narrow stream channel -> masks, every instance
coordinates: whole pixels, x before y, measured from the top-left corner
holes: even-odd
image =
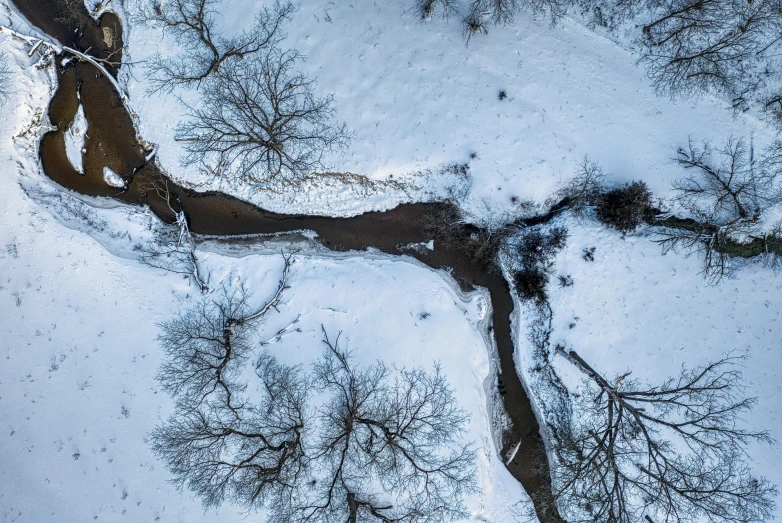
[[[227,236],[289,232],[304,229],[314,231],[324,246],[336,251],[363,250],[372,247],[391,255],[411,255],[434,269],[448,268],[465,289],[481,286],[489,289],[493,310],[493,334],[498,347],[503,404],[512,422],[512,430],[503,436],[503,456],[520,442],[518,450],[507,468],[532,497],[538,517],[544,523],[562,521],[552,501],[549,468],[540,430],[529,399],[516,371],[513,359],[514,346],[511,331],[512,298],[508,284],[502,276],[479,265],[463,249],[435,240],[433,250],[420,252],[404,248],[408,244],[429,241],[432,235],[426,226],[432,216],[447,209],[450,203],[405,204],[384,212],[371,212],[349,218],[290,215],[269,212],[237,199],[217,192],[197,193],[172,184],[172,191],[177,195],[194,234]],[[136,137],[134,126],[112,84],[90,64],[72,61],[63,67],[63,57],[58,57],[56,63],[59,86],[49,106],[49,117],[58,130],[45,134],[40,145],[40,157],[45,173],[63,187],[86,195],[111,197],[130,204],[148,205],[161,219],[170,221],[170,213],[156,193],[144,190],[145,182],[162,176],[153,163],[144,161],[147,153]],[[64,8],[64,0],[12,0],[30,22],[60,42],[98,57],[121,61],[122,31],[118,16],[107,12],[97,21],[91,18],[81,2],[73,3],[75,12]],[[65,130],[74,118],[81,102],[89,127],[83,163],[84,174],[77,172],[68,160],[65,150]],[[103,178],[103,167],[108,167],[129,181],[127,190],[107,186]]]

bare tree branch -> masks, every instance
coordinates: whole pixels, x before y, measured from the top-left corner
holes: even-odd
[[[350,353],[339,347],[339,336],[332,342],[324,331],[325,354],[314,366],[314,383],[330,398],[318,414],[319,434],[309,456],[319,464],[316,481],[306,489],[297,505],[281,518],[272,521],[371,521],[392,522],[443,521],[466,516],[461,501],[463,494],[475,491],[474,464],[475,454],[471,447],[460,442],[468,416],[456,405],[452,391],[437,365],[431,375],[420,369],[402,370],[392,382],[389,369],[381,362],[362,368],[354,367]]]
[[[677,162],[693,174],[674,183],[675,202],[689,214],[688,218],[669,217],[657,221],[662,226],[660,243],[666,251],[682,247],[688,252],[701,252],[704,259],[704,275],[714,283],[731,274],[732,258],[758,254],[761,242],[776,255],[776,236],[764,234],[762,238],[752,239],[753,231],[765,211],[782,200],[782,189],[777,181],[780,168],[780,145],[772,144],[759,159],[755,159],[753,150],[744,140],[730,138],[723,147],[715,152],[707,142],[698,147],[690,139],[687,148],[679,148]]]
[[[169,92],[178,86],[198,88],[204,80],[220,70],[223,64],[231,60],[240,60],[262,51],[270,51],[283,38],[281,27],[292,15],[294,8],[291,2],[276,1],[271,8],[264,7],[257,13],[255,22],[251,28],[229,38],[218,34],[216,26],[219,0],[163,0],[141,7],[136,16],[141,22],[160,27],[173,36],[183,52],[175,58],[164,58],[159,52],[147,63],[151,73],[149,78],[151,91]]]
[[[237,409],[227,393],[201,402],[193,408],[179,408],[166,422],[152,432],[153,450],[167,465],[173,476],[174,483],[181,487],[186,486],[201,498],[206,507],[217,506],[226,500],[251,505],[283,502],[304,471],[303,431],[306,418],[306,402],[308,383],[298,367],[288,367],[281,365],[265,353],[257,362],[256,373],[262,385],[260,395],[254,394],[252,402],[241,400],[241,408]]]
[[[231,293],[222,288],[214,299],[199,302],[197,306],[171,320],[161,323],[161,333],[158,340],[169,359],[162,367],[158,377],[164,389],[185,404],[198,406],[211,394],[224,394],[227,406],[233,410],[232,398],[234,389],[242,389],[235,380],[253,349],[253,339],[257,329],[266,314],[272,309],[276,309],[287,287],[287,277],[293,259],[289,255],[284,257],[283,273],[274,296],[255,312],[248,305],[249,294],[243,289]]]
[[[458,12],[458,0],[416,0],[415,8],[422,20],[427,20],[438,14],[446,18]]]
[[[750,2],[738,2],[730,0],[666,0],[648,4],[648,21],[643,27],[640,43],[645,47],[641,60],[649,69],[650,77],[660,92],[668,94],[718,93],[729,99],[735,109],[744,110],[754,101],[753,96],[764,88],[771,59],[778,53],[779,43],[778,33],[782,23],[782,13],[778,2],[771,0],[761,0]]]
[[[237,179],[263,184],[295,180],[308,176],[315,170],[325,168],[323,157],[326,152],[342,150],[351,138],[344,124],[334,124],[330,120],[334,112],[332,97],[316,98],[313,93],[314,83],[303,74],[295,72],[294,68],[300,59],[296,52],[276,52],[245,59],[241,64],[227,63],[204,84],[202,104],[198,107],[188,107],[189,119],[177,128],[176,139],[182,141],[188,153],[183,162],[189,164],[208,164],[213,166],[213,171],[224,173]]]
[[[658,386],[642,386],[638,381],[629,379],[630,371],[610,382],[573,351],[567,352],[559,345],[556,350],[587,377],[587,388],[577,404],[570,424],[555,431],[558,466],[555,474],[560,503],[569,515],[569,521],[628,523],[644,520],[662,523],[683,521],[736,522],[765,521],[773,515],[776,488],[765,479],[753,477],[745,460],[746,446],[755,441],[774,443],[767,432],[755,432],[741,428],[741,416],[754,406],[756,400],[738,396],[742,388],[739,366],[744,357],[731,355],[699,368],[682,370],[678,377],[669,379]]]
[[[268,508],[268,522],[426,522],[445,521],[466,515],[462,500],[464,494],[476,491],[473,445],[462,443],[468,415],[456,405],[453,393],[437,364],[431,374],[419,368],[394,373],[381,362],[364,367],[354,366],[351,354],[324,333],[325,351],[308,376],[300,368],[282,365],[266,351],[255,362],[256,384],[243,373],[255,349],[257,322],[277,303],[287,280],[283,274],[277,294],[255,313],[248,309],[246,292],[223,293],[162,324],[159,340],[168,357],[159,374],[161,385],[177,399],[175,413],[152,433],[154,452],[166,463],[177,486],[190,488],[209,508],[228,500],[248,508]],[[313,411],[307,406],[310,391],[317,391],[322,399]]]
[[[188,221],[178,199],[171,189],[170,183],[168,179],[161,176],[155,179],[147,178],[139,185],[139,191],[152,191],[164,202],[175,221],[171,224],[159,222],[155,222],[154,236],[152,240],[136,246],[136,251],[141,261],[150,266],[181,274],[185,274],[192,277],[203,294],[209,290],[207,279],[202,276],[198,260],[196,255],[197,245],[194,235],[190,232]]]
[[[131,114],[129,98],[114,76],[109,73],[104,64],[111,65],[116,65],[115,62],[94,57],[67,46],[64,46],[34,37],[22,34],[7,27],[0,26],[0,31],[9,33],[14,37],[27,43],[31,48],[31,55],[37,49],[42,47],[55,54],[68,53],[78,60],[86,62],[92,65],[104,76],[108,79],[121,99],[126,108]]]

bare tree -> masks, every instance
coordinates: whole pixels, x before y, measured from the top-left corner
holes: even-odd
[[[493,24],[507,24],[513,21],[516,14],[521,8],[521,0],[475,0],[471,11],[481,11]]]
[[[253,337],[259,324],[271,309],[276,309],[287,287],[287,280],[292,258],[286,254],[282,276],[274,296],[262,307],[256,311],[250,310],[248,303],[249,294],[243,289],[229,293],[223,288],[214,299],[201,301],[193,308],[171,320],[161,323],[161,333],[158,340],[167,357],[167,361],[162,366],[158,378],[163,388],[183,403],[190,405],[199,405],[210,395],[217,393],[225,394],[225,402],[229,409],[239,408],[232,401],[233,391],[242,389],[236,379],[254,348]]]
[[[159,340],[168,358],[158,374],[161,385],[177,399],[174,414],[152,433],[153,450],[167,465],[177,486],[190,488],[210,508],[228,500],[248,509],[266,507],[270,523],[349,521],[414,522],[444,521],[465,515],[462,496],[475,490],[473,446],[462,443],[467,414],[456,405],[454,394],[437,365],[431,374],[420,369],[402,370],[394,374],[381,362],[365,367],[354,366],[350,353],[324,335],[326,349],[309,376],[298,366],[282,365],[266,351],[255,360],[255,382],[245,371],[255,357],[258,324],[269,310],[276,307],[286,287],[288,261],[276,293],[259,311],[250,310],[246,292],[223,292],[162,325]],[[309,395],[316,390],[321,398],[315,409],[308,406]]]
[[[159,53],[150,59],[148,66],[151,72],[149,79],[151,90],[169,92],[178,86],[199,87],[203,81],[218,71],[227,61],[240,60],[260,52],[273,49],[282,38],[281,27],[290,17],[294,10],[293,4],[287,1],[275,1],[272,7],[264,7],[256,14],[255,21],[250,29],[244,30],[229,38],[217,33],[217,17],[219,0],[155,0],[150,4],[144,4],[135,15],[140,22],[160,27],[173,36],[178,45],[183,49],[182,53],[174,58],[165,58]]]
[[[775,269],[782,267],[782,230],[777,226],[766,232],[750,233],[741,221],[720,226],[694,220],[671,217],[662,220],[663,228],[657,232],[662,237],[655,241],[663,246],[663,253],[681,248],[688,253],[698,252],[703,256],[703,275],[711,283],[719,283],[723,278],[732,276],[735,267],[734,258],[746,258],[759,257],[766,266]]]
[[[677,162],[693,173],[674,184],[675,200],[689,215],[687,219],[669,218],[660,220],[662,238],[658,241],[666,251],[682,247],[688,252],[700,251],[704,257],[704,275],[715,282],[730,274],[732,266],[731,258],[749,253],[744,237],[751,235],[765,210],[782,201],[782,192],[777,180],[781,162],[780,147],[772,144],[759,159],[755,160],[753,151],[744,140],[730,138],[724,147],[715,152],[707,143],[697,147],[690,139],[687,149],[680,149]]]
[[[744,110],[752,103],[754,94],[763,88],[770,71],[775,71],[778,66],[774,61],[779,49],[779,32],[782,27],[782,14],[779,3],[772,0],[745,2],[730,0],[665,0],[648,3],[648,21],[643,27],[641,41],[643,48],[641,61],[645,63],[654,84],[660,92],[668,94],[718,93],[726,97],[737,110]]]
[[[458,11],[458,0],[416,0],[415,9],[422,20],[427,20],[438,14],[446,18]]]
[[[420,369],[402,370],[392,382],[389,369],[382,362],[363,368],[354,366],[349,352],[340,348],[337,339],[332,342],[324,332],[325,354],[314,366],[314,384],[330,398],[318,412],[319,433],[308,454],[313,461],[313,483],[302,486],[301,493],[289,510],[274,512],[271,521],[284,522],[378,521],[383,522],[443,521],[466,516],[462,502],[463,494],[475,491],[474,468],[474,450],[461,442],[467,415],[457,406],[452,391],[437,365],[431,375]]]
[[[659,232],[661,238],[655,241],[661,245],[664,253],[681,248],[688,253],[699,252],[703,257],[703,268],[702,273],[706,279],[713,283],[719,283],[723,278],[733,275],[733,265],[727,247],[734,242],[730,237],[744,229],[736,224],[719,227],[707,223],[694,220],[677,221],[677,227],[664,227]]]
[[[170,418],[152,432],[153,452],[166,463],[173,476],[173,482],[180,487],[185,486],[199,496],[207,508],[217,506],[226,500],[251,506],[283,504],[304,471],[304,452],[302,440],[306,417],[307,381],[298,368],[281,365],[265,353],[259,360],[256,369],[261,391],[253,394],[252,400],[236,397],[240,391],[220,391],[212,397],[211,392],[195,405],[180,406]],[[212,369],[212,383],[225,383],[219,369]],[[228,367],[234,367],[239,359],[228,356]],[[201,374],[194,384],[203,379]]]
[[[332,96],[317,98],[314,94],[314,82],[294,69],[301,58],[296,52],[274,52],[245,59],[242,63],[227,63],[204,84],[201,106],[188,108],[188,119],[177,127],[176,139],[182,141],[188,153],[183,160],[188,164],[207,164],[212,172],[262,184],[293,182],[325,167],[322,159],[327,151],[338,151],[347,146],[350,136],[344,124],[338,124],[331,121],[334,112]]]
[[[579,9],[590,27],[601,27],[612,31],[617,29],[622,23],[635,18],[649,9],[658,3],[639,0],[575,0],[575,4]]]
[[[592,23],[613,30],[630,20],[641,30],[635,43],[640,54],[640,62],[645,65],[654,86],[659,93],[672,96],[710,93],[719,95],[730,102],[735,111],[757,108],[766,112],[771,120],[779,124],[782,108],[779,83],[782,12],[779,3],[772,0],[747,1],[731,0],[576,0],[583,13],[592,18]]]
[[[774,443],[767,433],[749,431],[740,427],[741,416],[753,407],[755,400],[738,396],[742,388],[739,366],[743,357],[730,355],[699,368],[682,370],[678,377],[668,379],[659,386],[644,386],[636,380],[629,380],[630,371],[610,382],[590,366],[574,351],[565,352],[559,345],[556,350],[586,376],[587,387],[576,406],[570,425],[557,430],[555,450],[559,464],[555,474],[561,507],[567,511],[569,521],[620,523],[646,521],[655,523],[703,520],[711,522],[750,522],[767,520],[772,517],[776,488],[765,479],[753,477],[745,461],[747,445],[756,441]]]
[[[528,11],[536,15],[548,15],[553,23],[560,19],[567,11],[568,4],[567,0],[473,0],[470,10],[471,13],[478,13],[495,24],[507,24],[512,22],[519,11],[524,10]]]
[[[173,223],[155,222],[153,236],[151,240],[135,247],[139,260],[150,266],[181,274],[190,275],[199,287],[202,293],[208,291],[208,282],[201,272],[196,254],[197,244],[194,236],[190,231],[187,218],[179,203],[178,199],[172,190],[168,179],[161,176],[155,179],[147,178],[139,185],[140,191],[152,191],[163,202],[174,219]]]
[[[176,409],[166,422],[152,431],[153,450],[166,464],[180,487],[186,486],[198,495],[206,506],[216,506],[227,500],[259,506],[266,502],[277,502],[285,496],[303,470],[302,436],[306,417],[307,380],[298,367],[284,367],[266,353],[260,354],[254,370],[260,384],[260,391],[253,393],[252,401],[243,395],[247,384],[239,379],[256,348],[254,334],[268,312],[277,307],[286,289],[291,258],[286,255],[282,277],[272,298],[256,311],[249,308],[249,294],[243,289],[230,293],[223,289],[213,299],[204,301],[173,319],[162,323],[158,340],[167,356],[158,376],[160,383],[176,400]]]
[[[546,202],[546,206],[563,205],[572,211],[577,216],[581,216],[589,208],[599,204],[604,189],[603,185],[605,176],[601,166],[587,157],[584,157],[574,177],[558,190]]]
[[[756,220],[768,205],[779,200],[779,189],[775,184],[776,173],[768,171],[765,166],[756,162],[745,140],[730,138],[722,149],[718,150],[719,164],[715,163],[714,152],[707,142],[699,148],[690,140],[686,149],[679,148],[677,162],[686,169],[693,170],[693,174],[675,183],[676,201],[696,218],[718,225],[722,225],[737,221]]]

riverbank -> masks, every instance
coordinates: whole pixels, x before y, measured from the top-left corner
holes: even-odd
[[[519,468],[515,475],[534,490],[535,486],[531,482],[547,476],[547,471],[532,471],[533,477],[522,477],[530,472],[530,464],[535,463],[534,452],[540,452],[542,444],[526,394],[545,394],[545,392],[533,388],[525,392],[515,370],[524,376],[527,369],[523,368],[526,349],[523,338],[524,326],[515,321],[518,316],[518,305],[515,308],[504,280],[500,276],[485,273],[485,269],[476,268],[458,247],[444,247],[433,243],[434,251],[419,244],[427,244],[431,238],[423,224],[433,206],[420,205],[403,206],[386,213],[362,215],[351,219],[305,217],[300,215],[280,215],[261,211],[239,200],[210,193],[195,193],[178,188],[186,213],[190,217],[193,231],[207,234],[243,235],[243,243],[255,238],[254,233],[287,233],[304,229],[314,230],[324,245],[337,250],[362,250],[373,247],[393,255],[416,256],[429,266],[437,269],[439,274],[445,267],[452,267],[454,276],[465,289],[475,285],[484,286],[490,289],[490,298],[496,303],[494,307],[483,307],[493,315],[493,335],[497,337],[497,352],[502,373],[507,378],[502,380],[505,402],[514,406],[526,406],[524,413],[509,409],[517,427],[523,427],[522,434],[511,434],[501,443],[506,457],[510,457],[510,454],[514,454],[512,460],[508,460],[512,465],[514,460]],[[100,198],[89,199],[90,205],[85,208],[73,202],[81,200],[78,197],[74,201],[69,193],[65,199],[56,196],[62,189],[51,183],[48,188],[39,190],[35,187],[42,180],[34,177],[41,174],[32,175],[37,166],[33,156],[21,155],[15,159],[24,166],[19,168],[27,175],[21,179],[28,195],[52,211],[53,216],[78,229],[84,227],[85,220],[93,232],[86,231],[99,241],[105,248],[132,259],[132,242],[117,241],[116,235],[126,235],[134,242],[144,238],[145,228],[154,218],[141,207],[120,205],[115,201]],[[99,195],[114,196],[121,201],[137,203],[145,198],[137,184],[152,173],[145,173],[144,168],[153,166],[141,162],[127,189],[106,187],[102,169],[93,171],[97,174],[81,177],[65,171],[59,179],[63,186],[93,195],[89,190],[84,189],[83,181],[88,179]],[[319,273],[319,278],[334,285],[346,282],[367,289],[367,284],[357,274],[382,272],[384,269],[396,274],[398,265],[388,265],[386,255],[365,253],[359,256],[368,258],[359,270],[352,264],[353,271],[338,269],[336,264]],[[187,294],[196,293],[195,287],[189,287],[182,281],[175,283],[176,276],[159,276],[156,272],[131,262],[129,264],[146,293],[179,292],[181,300],[176,303],[183,304]],[[453,340],[451,337],[439,338],[433,341],[429,337],[417,341],[419,347],[423,343],[439,343],[448,348],[468,340],[476,345],[472,347],[473,352],[484,350],[486,332],[489,326],[487,313],[473,310],[472,327],[475,332],[462,340]],[[215,271],[213,275],[218,281],[233,281],[238,273],[223,272],[224,267],[235,267],[235,264],[214,250],[214,247],[208,247],[212,240],[204,244],[207,266]],[[500,391],[492,374],[491,363],[488,370],[478,364],[479,369],[471,371],[481,375],[477,381],[471,381],[472,387],[476,383],[490,399]],[[9,274],[30,274],[20,264],[30,264],[33,260],[47,260],[45,263],[52,263],[60,272],[68,270],[51,260],[41,251],[35,251],[35,258],[25,257],[22,262],[7,262]],[[335,309],[335,314],[349,314],[354,306],[371,312],[374,302],[362,301],[358,294],[350,294],[345,299],[352,300],[344,308]],[[622,296],[624,292],[618,284],[611,288],[611,295],[604,302],[603,313],[608,316],[616,313],[615,308],[610,305],[611,296]],[[113,292],[126,292],[130,283],[124,282],[121,270],[114,267],[115,275],[122,283],[116,288],[105,289],[107,301]],[[493,520],[501,520],[501,516],[510,514],[508,501],[490,501],[487,497],[478,502],[494,509],[492,503],[504,504],[507,513],[495,514]],[[94,271],[97,270],[90,262],[80,258],[83,253],[68,252],[66,256],[72,263],[83,263]],[[428,293],[451,300],[456,304],[466,301],[461,297],[455,300],[450,292],[438,291],[436,286]],[[159,296],[145,298],[143,293],[134,290],[130,295],[140,303],[147,303],[147,300],[161,299]],[[411,318],[416,318],[418,313],[429,312],[422,301],[416,307],[423,310],[417,312],[412,308],[406,311]],[[15,289],[11,294],[15,301],[18,298],[24,304],[26,294],[23,288]],[[44,164],[48,174],[53,166],[64,165],[62,158]],[[495,463],[481,472],[486,477],[503,478],[498,472],[485,472],[497,464]],[[340,261],[353,262],[355,254],[336,254]],[[522,436],[531,443],[526,448],[517,448],[518,436]],[[494,408],[488,414],[479,414],[488,427],[488,419],[496,419]],[[22,207],[14,212],[30,212],[33,217],[41,215],[36,215],[36,207]],[[382,285],[397,286],[399,276],[383,280]],[[579,301],[581,294],[569,297],[556,308],[567,307],[569,300]],[[373,323],[369,317],[353,318],[353,324]],[[667,262],[673,259],[672,266],[680,266],[679,257],[673,256],[664,260]],[[244,266],[240,271],[243,276],[254,273],[254,270]],[[165,209],[155,207],[154,199],[146,200],[165,217]],[[268,262],[259,257],[252,263],[263,267]],[[407,293],[423,292],[415,287],[404,287]],[[104,209],[111,208],[111,211],[91,213],[95,206]],[[478,518],[488,517],[480,508],[474,512]],[[316,251],[324,253],[323,248],[317,244],[309,244]],[[514,352],[514,341],[517,347],[525,347],[525,353]],[[621,273],[613,275],[616,282],[624,281]],[[45,217],[42,222],[32,217],[30,223],[49,223]],[[6,215],[16,200],[7,201]],[[656,371],[665,372],[665,366],[658,362]],[[133,316],[127,307],[119,315]],[[9,239],[6,245],[17,245],[17,239]],[[613,246],[613,241],[604,238],[599,241]],[[56,315],[53,309],[41,308],[50,315]],[[136,151],[145,160],[147,150]],[[413,279],[420,279],[419,272],[410,273]],[[27,230],[23,219],[18,224],[21,229]],[[688,275],[697,281],[697,270]],[[34,441],[32,433],[27,433],[27,441]],[[408,249],[407,245],[418,244],[420,248]],[[158,316],[143,317],[148,323]],[[14,367],[15,372],[25,368],[22,364]],[[147,331],[147,346],[153,336]],[[393,330],[389,329],[387,339],[392,339]],[[491,441],[492,437],[486,438],[486,434],[480,436],[485,441]],[[465,352],[463,359],[476,355]],[[718,299],[717,296],[709,295],[706,300]],[[485,338],[479,343],[475,333]],[[18,222],[9,219],[7,223],[11,226]],[[448,286],[452,286],[454,280],[447,278]],[[109,301],[102,302],[104,307],[110,308]],[[323,294],[339,292],[333,290],[329,291],[324,289]],[[114,343],[125,343],[117,336]],[[397,296],[395,299],[403,303],[405,298]],[[168,311],[168,308],[160,307],[159,313]],[[128,215],[143,218],[128,220]],[[644,287],[644,292],[654,292],[653,289]],[[78,83],[76,76],[72,79],[74,87]],[[386,304],[382,310],[390,310],[391,305]],[[271,275],[271,271],[263,269],[261,272]],[[19,259],[9,254],[9,260]],[[511,325],[516,329],[511,337]],[[85,388],[78,391],[83,392],[91,386],[85,385]],[[741,293],[740,287],[731,292]],[[709,323],[704,319],[701,328]],[[493,436],[495,442],[499,439],[496,433]],[[321,254],[314,255],[314,258],[321,259]],[[69,333],[76,339],[77,332]],[[78,182],[75,186],[69,182],[75,180]],[[62,306],[67,302],[60,300],[58,302]],[[64,256],[63,252],[57,251],[58,256]],[[123,324],[115,325],[119,331]],[[19,257],[19,247],[14,247]],[[46,333],[46,330],[37,329],[38,332]],[[400,271],[407,275],[407,268]],[[46,280],[49,285],[55,279]],[[79,388],[85,381],[79,380]],[[86,254],[93,251],[85,248]],[[54,353],[55,360],[61,357]],[[161,286],[155,290],[153,284]],[[80,357],[88,354],[79,352]],[[764,345],[770,341],[764,338]],[[437,350],[447,351],[439,346]],[[307,281],[318,279],[314,276]],[[65,120],[57,122],[64,125]],[[22,332],[20,330],[18,338],[21,338]],[[688,289],[686,282],[681,283]],[[590,296],[597,292],[593,289]],[[7,247],[9,253],[14,250]],[[118,284],[112,279],[112,285]],[[78,462],[81,458],[72,458]],[[442,352],[451,357],[449,352]],[[486,398],[483,399],[485,410]],[[78,294],[74,288],[71,292]],[[26,114],[32,119],[32,114]],[[487,216],[490,214],[487,206]],[[506,382],[514,380],[516,383]]]

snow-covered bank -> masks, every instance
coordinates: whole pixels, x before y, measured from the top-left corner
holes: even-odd
[[[167,482],[168,472],[152,455],[145,437],[171,407],[171,399],[161,391],[154,377],[161,360],[155,324],[201,297],[196,288],[180,276],[149,268],[132,259],[132,245],[146,237],[149,212],[102,199],[81,198],[57,187],[41,173],[35,148],[42,126],[20,139],[11,140],[47,104],[51,91],[45,72],[31,70],[24,52],[13,52],[14,80],[24,88],[9,102],[19,107],[13,124],[0,129],[2,151],[0,257],[0,329],[3,334],[0,346],[0,409],[5,426],[0,447],[0,503],[2,520],[21,522],[110,520],[207,521],[239,521],[247,517],[230,504],[207,514],[189,492],[179,493]],[[461,405],[470,412],[469,437],[479,448],[479,482],[484,492],[467,501],[474,520],[511,521],[510,508],[526,496],[498,458],[492,440],[484,383],[491,371],[484,338],[490,309],[483,293],[462,294],[439,274],[405,258],[393,259],[377,254],[332,256],[314,253],[299,253],[283,308],[266,323],[269,335],[300,314],[301,333],[292,333],[270,347],[283,361],[308,364],[321,350],[320,325],[333,332],[340,331],[360,362],[380,358],[392,366],[428,366],[440,360]],[[210,273],[212,287],[242,283],[261,301],[277,283],[281,261],[277,254],[215,248],[202,253],[204,270]]]
[[[179,277],[145,267],[132,260],[132,244],[145,238],[149,214],[105,200],[72,198],[41,177],[32,139],[5,150],[3,222],[0,256],[2,273],[11,275],[1,285],[8,302],[1,305],[9,345],[0,381],[0,406],[9,424],[10,443],[1,457],[11,465],[1,484],[15,483],[0,495],[10,502],[9,519],[37,521],[52,517],[77,520],[93,517],[113,519],[124,513],[133,518],[196,521],[215,517],[230,520],[238,518],[231,506],[205,516],[189,494],[178,495],[165,483],[166,473],[151,456],[143,437],[171,405],[152,379],[159,362],[154,323],[198,298],[196,288]],[[463,404],[473,415],[470,433],[481,449],[480,480],[485,493],[468,501],[475,520],[510,520],[510,506],[524,495],[495,457],[488,428],[493,414],[486,411],[485,384],[492,372],[484,341],[488,309],[481,294],[461,295],[452,288],[452,282],[405,260],[372,255],[330,255],[302,252],[285,309],[267,325],[270,334],[301,312],[303,332],[289,335],[273,346],[288,362],[308,363],[320,349],[320,324],[331,330],[344,330],[351,346],[365,362],[379,356],[396,366],[426,365],[440,358]],[[204,246],[203,262],[212,286],[244,282],[261,300],[276,281],[280,263],[276,256]],[[593,317],[596,336],[607,337],[611,328],[599,323],[613,317],[629,291],[638,318],[646,318],[641,297],[654,291],[647,284],[624,287],[616,282],[635,281],[617,272],[618,260],[609,256],[594,263],[612,275],[555,304],[555,320],[569,304],[604,294],[603,317]],[[724,295],[701,291],[697,271],[679,256],[662,257],[651,242],[641,247],[632,242],[632,253],[645,253],[654,267],[681,270],[675,281],[692,295],[686,306],[709,310]],[[318,208],[348,213],[367,205],[386,205],[393,201],[382,195],[342,193],[338,183],[327,192],[311,191],[302,201],[274,200],[283,210]],[[480,196],[503,183],[504,171],[479,171],[484,155],[475,164],[477,184],[471,205],[482,213],[496,208]],[[577,258],[579,238],[594,241],[599,251],[622,252],[616,236],[586,225],[574,238]],[[734,311],[718,307],[718,315],[698,319],[701,329],[732,329],[737,325],[720,319]],[[44,108],[47,93],[33,82],[31,107]],[[557,177],[540,171],[540,184],[529,193],[552,187]],[[557,143],[544,133],[537,149],[559,151]],[[521,147],[501,159],[509,164],[525,157]],[[776,342],[765,333],[756,340],[763,350]],[[564,337],[579,324],[559,326],[556,333]],[[577,161],[579,155],[562,150],[562,162]],[[655,281],[667,283],[668,273],[660,269]],[[727,291],[738,301],[742,288]],[[104,249],[123,256],[120,260],[107,255]],[[654,339],[654,331],[646,331],[644,340]],[[680,331],[676,340],[685,339],[689,331]],[[763,304],[754,301],[747,315]],[[661,323],[659,315],[650,314],[651,321]],[[658,301],[657,310],[671,305]],[[40,208],[51,209],[55,220]],[[773,367],[771,356],[762,364]],[[71,486],[74,476],[84,481]],[[20,115],[32,118],[32,109]],[[749,322],[753,329],[765,326]]]
[[[631,53],[573,21],[564,19],[556,28],[520,13],[516,22],[505,27],[492,27],[488,35],[474,38],[465,49],[457,21],[420,23],[403,2],[336,3],[324,0],[303,3],[285,28],[288,36],[282,45],[298,49],[309,59],[301,67],[318,81],[317,93],[335,93],[338,120],[346,122],[356,135],[346,155],[327,159],[335,171],[358,173],[380,181],[452,163],[464,163],[474,151],[479,157],[471,163],[472,190],[466,202],[467,210],[478,214],[510,208],[510,197],[545,199],[558,183],[571,177],[584,154],[603,164],[616,182],[643,178],[657,195],[665,195],[682,171],[670,160],[689,135],[719,143],[728,135],[754,136],[759,146],[770,138],[768,131],[749,115],[735,118],[722,101],[708,99],[676,101],[657,97]],[[409,196],[397,191],[381,192],[359,199],[350,198],[351,189],[338,185],[308,186],[303,190],[284,194],[257,192],[248,187],[232,188],[223,183],[220,188],[272,210],[347,215],[371,209],[386,209],[405,199],[419,199],[443,191],[441,177],[433,176]],[[179,166],[182,145],[174,140],[174,128],[184,108],[173,95],[183,94],[189,104],[198,100],[194,92],[147,96],[142,64],[128,84],[144,138],[161,145],[159,159],[176,179],[194,183],[208,182],[195,168]],[[174,42],[159,31],[131,25],[127,27],[130,59],[137,63],[161,49],[168,56],[179,52]],[[250,22],[248,3],[225,0],[220,7],[223,25],[233,31]],[[500,89],[508,92],[505,100],[497,99]]]
[[[663,256],[649,234],[642,232],[625,237],[591,220],[562,219],[556,224],[567,226],[570,233],[567,245],[557,256],[552,279],[547,289],[553,314],[550,349],[560,343],[568,350],[574,350],[609,380],[628,371],[643,384],[659,385],[670,377],[678,375],[682,367],[693,368],[718,360],[734,350],[749,357],[742,370],[746,388],[738,394],[759,398],[751,414],[743,416],[748,430],[767,430],[778,440],[782,431],[782,408],[779,401],[782,385],[780,377],[779,326],[782,319],[782,276],[764,267],[756,260],[748,262],[732,278],[723,280],[719,285],[710,285],[698,274],[702,267],[700,257],[671,253]],[[529,308],[522,305],[517,332],[517,369],[532,390],[533,405],[539,408],[553,404],[556,392],[546,386],[532,367],[540,364],[533,356],[534,348],[529,338],[531,324],[540,317]],[[778,485],[782,484],[782,459],[778,447],[757,443],[749,448],[749,463],[755,475],[766,477]],[[571,392],[578,390],[585,376],[563,357],[550,353],[552,366]],[[571,275],[575,284],[566,288],[557,284],[557,275]],[[594,261],[584,260],[584,250],[595,246]]]

